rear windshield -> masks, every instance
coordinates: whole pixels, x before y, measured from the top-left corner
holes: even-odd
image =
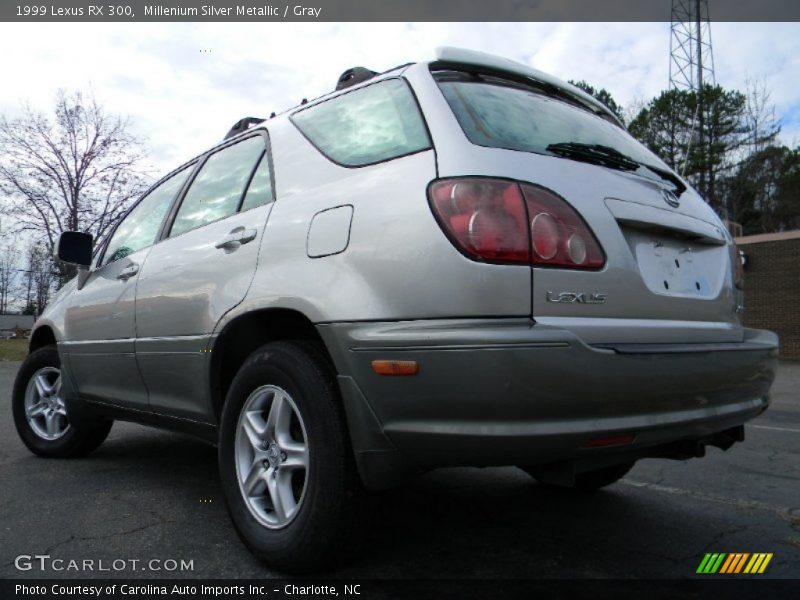
[[[495,77],[451,71],[436,71],[434,75],[446,99],[469,140],[476,145],[550,155],[556,155],[546,149],[551,145],[569,143],[608,146],[639,162],[666,168],[662,161],[620,127],[589,111],[526,85]]]

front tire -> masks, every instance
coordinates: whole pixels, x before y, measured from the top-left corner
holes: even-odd
[[[258,558],[286,572],[301,572],[334,565],[356,547],[363,523],[364,493],[356,470],[334,374],[327,360],[314,345],[302,342],[273,342],[260,347],[245,362],[231,384],[222,412],[219,451],[220,475],[229,513],[239,537]]]
[[[12,394],[12,408],[15,426],[21,439],[29,450],[40,457],[53,458],[72,458],[82,456],[97,448],[108,437],[113,421],[94,419],[87,416],[79,420],[71,419],[68,408],[62,393],[61,376],[61,361],[55,346],[46,346],[29,354],[18,371]]]

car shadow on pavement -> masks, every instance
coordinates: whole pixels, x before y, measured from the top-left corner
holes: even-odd
[[[595,493],[579,494],[555,490],[536,484],[528,475],[515,468],[460,468],[432,472],[398,489],[373,493],[374,518],[357,557],[347,565],[316,575],[352,578],[461,578],[624,577],[691,577],[704,550],[722,535],[740,532],[743,526],[722,513],[692,505],[690,500],[665,499],[622,482]],[[235,534],[226,513],[217,474],[216,449],[189,437],[117,422],[108,442],[84,460],[41,461],[37,472],[59,495],[64,523],[52,523],[48,526],[70,528],[74,539],[63,551],[72,556],[90,550],[99,554],[121,548],[129,555],[195,558],[193,577],[281,577],[252,557]],[[41,484],[30,476],[20,483],[18,494],[33,496]],[[13,462],[21,468],[35,457],[20,457]],[[79,512],[88,502],[94,507],[90,513]],[[42,506],[50,503],[37,498],[33,503]],[[635,480],[638,464],[630,474]],[[350,541],[342,540],[344,550]]]

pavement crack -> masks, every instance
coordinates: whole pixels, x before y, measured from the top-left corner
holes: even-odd
[[[744,525],[735,525],[730,528],[725,530],[719,531],[701,551],[700,554],[704,554],[708,552],[719,545],[724,538],[731,535],[745,531],[749,528]]]
[[[57,548],[70,542],[75,540],[84,539],[82,538],[77,538],[72,534],[66,539],[58,542],[46,548],[42,551],[36,554],[42,555],[46,555],[50,553]],[[10,566],[14,564],[17,558],[9,562],[3,564],[2,567],[6,567]]]
[[[722,497],[686,489],[626,479],[622,479],[619,483],[642,489],[647,489],[659,492],[690,497],[709,502],[728,505],[743,510],[750,510],[754,509],[771,512],[793,526],[800,523],[798,517],[792,513],[797,508],[783,507],[769,504],[754,500],[744,500],[733,498]]]
[[[72,542],[91,541],[110,539],[117,537],[122,537],[134,534],[156,526],[171,523],[173,522],[169,520],[163,520],[156,522],[147,524],[131,529],[104,535],[100,535],[80,536],[71,534],[69,538],[60,541],[48,547],[38,554],[49,554],[58,548]],[[2,565],[9,566],[15,561]]]
[[[41,553],[48,554],[57,548],[73,541],[77,539],[82,539],[80,538],[76,538],[75,534],[71,534],[68,539],[58,542],[47,548]]]

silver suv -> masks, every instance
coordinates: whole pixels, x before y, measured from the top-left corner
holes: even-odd
[[[686,459],[743,440],[743,424],[767,409],[779,342],[773,333],[742,327],[741,263],[725,226],[698,194],[657,157],[633,139],[609,109],[569,84],[523,65],[483,54],[445,47],[433,62],[399,66],[380,75],[359,67],[343,73],[335,92],[268,119],[242,119],[221,143],[171,172],[148,191],[95,250],[88,234],[65,232],[58,241],[57,259],[81,267],[37,322],[13,392],[14,419],[21,438],[34,453],[47,457],[79,456],[102,444],[115,418],[191,432],[218,446],[220,475],[229,513],[242,540],[257,556],[286,571],[313,568],[340,557],[364,522],[366,490],[394,486],[412,475],[439,467],[517,465],[542,483],[586,491],[614,483],[640,458]]]

